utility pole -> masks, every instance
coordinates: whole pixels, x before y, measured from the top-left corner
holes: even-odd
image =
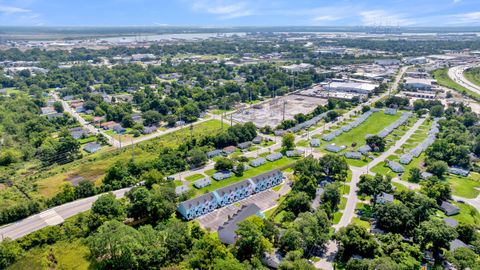
[[[287,101],[285,100],[283,100],[283,110],[282,121],[285,121],[285,115],[286,105]]]
[[[233,126],[233,112],[230,116],[230,126]]]
[[[132,153],[132,162],[134,162],[135,155],[134,152],[134,147],[133,138],[131,138]]]

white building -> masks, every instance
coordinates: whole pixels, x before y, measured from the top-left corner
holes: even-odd
[[[432,91],[435,83],[436,85],[436,80],[432,79],[416,78],[406,78],[405,81],[404,85],[404,89],[411,90],[423,90]]]
[[[379,85],[377,84],[369,83],[347,82],[332,82],[328,84],[325,84],[324,88],[327,90],[332,91],[347,92],[351,92],[363,94],[368,94],[373,92]]]

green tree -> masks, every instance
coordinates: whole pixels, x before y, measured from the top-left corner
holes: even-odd
[[[421,192],[428,196],[428,197],[432,198],[436,200],[447,200],[451,198],[451,188],[449,183],[445,181],[439,180],[437,177],[433,176],[422,182]]]
[[[448,165],[446,162],[442,161],[434,161],[434,162],[429,165],[428,164],[427,171],[428,171],[439,178],[439,179],[443,179],[445,174],[448,170]]]
[[[122,221],[125,216],[125,211],[124,207],[120,201],[116,199],[115,195],[112,193],[108,193],[101,196],[93,203],[90,213],[89,218],[89,226],[92,230],[100,226],[107,221],[111,220],[115,220]]]
[[[358,193],[367,195],[372,196],[372,202],[374,209],[377,202],[378,196],[382,194],[383,192],[388,193],[392,192],[393,188],[391,182],[391,177],[378,174],[374,176],[366,175],[361,175],[360,180],[358,184],[358,189],[359,187]]]
[[[328,180],[345,181],[347,177],[349,168],[345,158],[332,154],[327,154],[318,159],[318,164],[320,169],[320,173],[324,175],[322,176]]]
[[[295,147],[295,136],[291,133],[287,133],[283,136],[282,141],[282,148],[285,150],[293,150]]]
[[[372,148],[374,152],[384,152],[385,150],[386,143],[384,139],[376,135],[375,135],[368,137],[366,140],[366,144]]]
[[[191,167],[196,168],[200,167],[204,165],[205,165],[208,160],[208,159],[205,153],[199,149],[193,149],[188,152],[189,161]]]
[[[88,244],[92,257],[96,259],[100,266],[105,269],[133,269],[139,267],[138,256],[142,248],[140,241],[141,235],[137,230],[118,221],[109,221],[102,225],[94,235],[89,238]]]
[[[0,268],[3,269],[7,268],[7,267],[13,263],[23,255],[24,251],[18,243],[14,241],[10,241],[9,239],[1,239],[3,240],[0,244]]]
[[[130,200],[130,204],[127,210],[128,216],[134,219],[138,220],[143,218],[148,217],[150,208],[151,200],[151,195],[148,189],[144,187],[138,187],[133,189],[129,192],[127,194],[128,199]]]
[[[442,105],[435,105],[430,108],[430,115],[433,117],[442,117],[444,112],[444,106]]]
[[[288,228],[282,235],[280,239],[280,250],[285,253],[302,248],[302,233],[297,230],[293,228]]]
[[[59,101],[55,101],[53,104],[54,110],[58,113],[62,113],[64,110],[62,103]]]
[[[336,182],[338,183],[331,183],[326,185],[324,189],[324,193],[322,194],[321,199],[322,205],[326,208],[328,208],[328,212],[331,213],[335,212],[338,210],[338,206],[340,203],[342,195],[340,188],[343,184]]]
[[[240,261],[253,259],[253,257],[260,258],[264,255],[262,254],[270,249],[271,249],[271,244],[267,238],[265,238],[262,232],[262,220],[259,218],[254,216],[238,223],[238,228],[236,232],[238,239],[235,244],[235,249],[236,256]]]
[[[413,183],[417,183],[420,182],[422,173],[420,169],[415,167],[414,167],[409,170],[409,176],[408,181]]]
[[[457,248],[454,252],[447,252],[446,257],[450,263],[451,261],[455,267],[460,270],[472,269],[476,269],[477,268],[480,261],[479,257],[475,252],[468,248],[464,247],[459,247],[461,248]]]
[[[343,258],[347,260],[353,255],[358,255],[367,258],[373,258],[376,252],[378,245],[373,235],[368,232],[365,228],[355,224],[351,224],[346,227],[341,228],[335,236],[335,239],[339,242]]]
[[[225,157],[223,157],[216,161],[215,166],[214,165],[215,170],[219,171],[232,170],[233,168],[233,162],[229,159]]]
[[[220,241],[217,237],[209,234],[205,234],[202,238],[195,242],[191,251],[187,256],[186,263],[190,269],[213,269],[216,260],[219,259],[234,259],[234,257],[224,245]]]
[[[422,248],[430,248],[434,251],[434,255],[438,257],[439,251],[443,248],[448,248],[450,242],[455,239],[458,235],[455,229],[445,224],[442,220],[433,218],[429,220],[422,222],[416,230],[415,235],[415,240],[421,244]]]
[[[307,193],[303,192],[294,192],[290,193],[285,202],[286,204],[286,208],[290,211],[297,215],[302,212],[305,212],[310,210],[310,201],[311,201]]]

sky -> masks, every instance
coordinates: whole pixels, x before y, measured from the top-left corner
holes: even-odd
[[[480,0],[290,0],[0,0],[0,26],[377,26],[480,26]]]

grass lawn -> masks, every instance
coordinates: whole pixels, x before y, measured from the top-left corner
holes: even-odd
[[[368,134],[376,134],[389,125],[394,122],[400,117],[401,113],[399,112],[395,115],[386,115],[381,111],[371,115],[364,123],[348,132],[342,134],[333,140],[325,144],[335,144],[339,146],[343,145],[347,146],[347,150],[355,150],[366,143],[365,136]],[[351,145],[356,142],[356,146],[352,148]]]
[[[201,174],[195,174],[185,177],[185,181],[186,180],[190,182],[192,182],[200,179],[205,178],[205,176]]]
[[[354,217],[352,220],[352,224],[355,224],[365,228],[365,229],[370,230],[370,226],[371,227],[369,222],[367,221],[361,220],[360,218]]]
[[[341,219],[343,215],[344,214],[340,212],[336,212],[335,214],[334,212],[332,223],[334,224],[338,224]]]
[[[480,73],[477,73],[472,70],[470,70],[463,73],[467,80],[468,80],[474,84],[478,86],[480,86]],[[473,69],[477,71],[480,69],[476,68],[478,69]]]
[[[210,192],[215,190],[232,184],[255,176],[275,169],[281,169],[286,168],[293,165],[298,159],[287,158],[286,156],[281,159],[273,162],[267,162],[266,164],[256,168],[251,168],[244,172],[243,176],[237,176],[233,175],[233,176],[227,179],[220,181],[213,180],[211,185],[201,189],[197,190],[196,191],[194,196],[196,196]],[[210,170],[205,172],[207,175],[211,176],[215,171]]]
[[[341,210],[345,209],[347,201],[347,198],[343,197],[342,197],[340,202],[339,206],[338,206],[340,210]]]
[[[88,259],[89,251],[87,247],[79,241],[77,240],[71,243],[61,242],[44,247],[35,248],[27,252],[24,256],[11,266],[6,269],[11,270],[21,270],[25,269],[36,270],[63,269],[74,269],[78,270],[97,269]]]
[[[476,198],[480,193],[478,189],[480,186],[480,174],[476,173],[471,173],[469,177],[464,177],[449,175],[448,180],[451,185],[453,195],[454,195],[466,198]]]
[[[341,188],[342,192],[342,194],[347,195],[349,194],[350,190],[350,186],[346,184],[343,184]]]
[[[473,207],[467,204],[455,202],[453,204],[459,207],[460,209],[460,213],[456,215],[450,216],[450,218],[452,218],[456,220],[461,223],[473,225],[477,227],[479,226],[480,222],[480,215],[477,210]],[[438,210],[436,214],[437,214],[437,216],[441,218],[445,218],[446,217],[444,213],[442,211]]]
[[[367,158],[367,160],[361,159],[362,160],[352,159],[346,159],[346,160],[348,164],[348,165],[356,167],[362,167],[366,165],[370,162]]]
[[[438,84],[454,90],[466,95],[476,100],[480,100],[480,95],[460,85],[451,79],[448,75],[448,70],[449,69],[445,68],[443,69],[439,69],[434,71],[433,74],[434,78],[436,79]]]
[[[80,176],[97,183],[100,183],[102,177],[104,176],[106,169],[116,162],[125,162],[131,159],[131,148],[127,147],[120,150],[116,150],[112,148],[106,149],[78,160],[71,163],[60,166],[54,166],[50,169],[44,172],[37,174],[36,177],[41,180],[37,181],[39,195],[49,198],[55,195],[60,189],[61,184],[73,176]],[[190,131],[188,127],[135,145],[135,157],[136,161],[143,162],[151,160],[157,156],[160,147],[175,147],[190,137]],[[221,123],[217,120],[209,120],[195,126],[192,132],[193,136],[198,138],[208,134],[215,134],[220,131]]]
[[[396,191],[405,191],[409,189],[405,186],[399,183],[393,182],[392,181],[393,186],[394,186]]]

